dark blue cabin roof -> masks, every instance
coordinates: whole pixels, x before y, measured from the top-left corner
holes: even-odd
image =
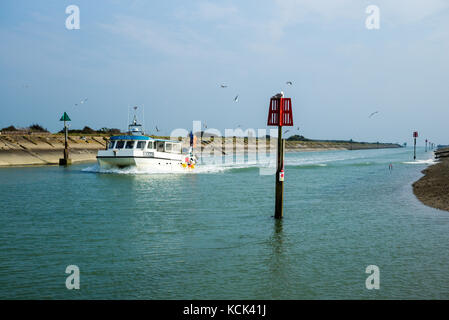
[[[156,141],[171,142],[180,143],[180,141],[167,140],[163,139],[156,139],[149,137],[141,135],[137,136],[131,135],[121,135],[119,136],[111,136],[110,139],[111,141],[122,140],[146,140],[144,141],[149,140]]]

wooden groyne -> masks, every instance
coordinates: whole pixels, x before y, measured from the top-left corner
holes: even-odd
[[[449,148],[442,148],[444,149],[439,149],[434,152],[435,153],[435,157],[436,159],[447,158],[449,157]]]

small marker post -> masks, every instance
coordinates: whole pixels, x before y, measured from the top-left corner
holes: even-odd
[[[63,158],[60,158],[59,161],[59,165],[65,165],[63,166],[71,165],[71,159],[69,159],[68,137],[68,127],[66,123],[67,121],[71,121],[71,120],[67,114],[65,111],[63,115],[59,120],[64,122],[64,130],[65,142],[64,147]]]
[[[414,145],[414,160],[416,160],[416,141],[418,136],[418,132],[416,130],[414,133],[413,131]]]

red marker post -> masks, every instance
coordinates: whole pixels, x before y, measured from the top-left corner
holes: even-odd
[[[281,219],[283,216],[283,198],[284,166],[284,157],[285,141],[282,137],[282,126],[293,126],[292,105],[291,98],[284,98],[282,94],[282,97],[271,97],[267,125],[270,126],[278,126],[278,139],[277,158],[276,181],[275,217],[277,219]]]
[[[414,133],[413,131],[414,143],[414,160],[416,160],[416,140],[418,137],[418,133],[416,130]]]

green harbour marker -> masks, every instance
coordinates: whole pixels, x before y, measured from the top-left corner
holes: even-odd
[[[66,112],[63,114],[59,121],[63,121],[64,123],[64,132],[65,138],[64,151],[63,158],[60,158],[59,161],[59,165],[65,165],[63,166],[71,165],[71,159],[69,159],[68,139],[68,129],[67,122],[71,120]]]

